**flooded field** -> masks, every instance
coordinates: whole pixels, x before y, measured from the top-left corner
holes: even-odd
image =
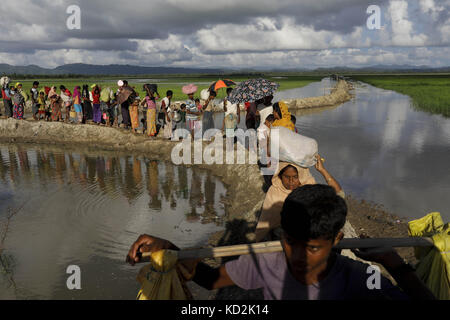
[[[62,149],[25,145],[0,145],[0,233],[12,209],[22,208],[10,219],[9,230],[4,241],[0,277],[0,299],[30,298],[51,299],[134,299],[138,288],[135,277],[139,268],[127,266],[124,261],[130,245],[142,232],[170,239],[180,247],[190,247],[204,245],[211,234],[223,229],[223,218],[226,208],[222,202],[226,195],[226,188],[220,181],[206,171],[133,156],[86,152],[67,151]],[[79,265],[82,273],[82,290],[69,291],[66,286],[66,268],[70,265]]]
[[[358,83],[355,90],[356,98],[339,106],[295,111],[297,121],[296,126],[300,134],[315,138],[319,144],[319,151],[326,160],[325,165],[342,185],[347,194],[382,205],[391,212],[409,220],[415,219],[434,211],[440,211],[445,222],[450,220],[450,198],[442,195],[450,194],[449,166],[450,156],[450,119],[439,115],[434,115],[414,109],[408,96]]]

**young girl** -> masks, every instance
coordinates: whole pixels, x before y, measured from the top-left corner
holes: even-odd
[[[132,130],[136,133],[138,128],[139,128],[139,108],[140,100],[137,96],[129,108],[129,110],[131,121]]]
[[[46,105],[45,96],[45,92],[41,90],[39,93],[38,102],[39,109],[38,110],[38,120],[41,120],[41,115],[43,120],[46,118]]]
[[[194,100],[198,110],[201,111],[202,111],[203,107],[201,104],[200,100],[201,99],[197,98]]]
[[[77,117],[77,121],[78,123],[82,123],[83,117],[81,102],[82,102],[81,94],[80,89],[81,89],[80,86],[76,86],[74,89],[73,99],[74,103],[74,107]]]

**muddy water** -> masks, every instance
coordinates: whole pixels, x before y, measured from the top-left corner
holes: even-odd
[[[22,145],[0,145],[0,231],[2,236],[9,208],[23,207],[10,221],[9,230],[4,241],[0,277],[0,299],[12,298],[69,299],[134,299],[138,288],[135,277],[139,268],[127,266],[124,262],[129,246],[143,232],[170,239],[180,247],[203,246],[212,233],[223,229],[222,217],[226,213],[222,201],[226,195],[226,189],[222,183],[208,172],[132,156],[123,155],[68,151],[52,148]],[[70,264],[81,267],[81,290],[69,291],[66,286],[66,269]]]

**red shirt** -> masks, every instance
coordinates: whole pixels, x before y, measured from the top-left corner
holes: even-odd
[[[96,94],[95,95],[94,91],[92,91],[93,103],[94,104],[100,104],[100,93]]]

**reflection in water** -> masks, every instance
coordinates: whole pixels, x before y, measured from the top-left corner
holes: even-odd
[[[440,211],[445,221],[450,219],[450,198],[440,196],[450,193],[448,166],[450,159],[450,120],[438,115],[432,115],[412,109],[410,98],[392,91],[381,90],[368,85],[363,87],[356,85],[356,99],[330,109],[319,108],[320,113],[306,114],[301,111],[293,111],[297,118],[296,127],[300,133],[316,139],[319,145],[319,151],[326,160],[325,164],[342,185],[347,193],[382,205],[391,212],[411,220],[433,211]],[[312,172],[318,181],[323,181],[313,170]]]
[[[161,203],[162,203],[160,198],[158,186],[159,185],[158,180],[158,162],[156,161],[151,161],[146,165],[148,165],[147,169],[148,173],[147,175],[148,179],[147,184],[147,190],[148,188],[150,198],[149,207],[153,209],[161,209]]]
[[[0,298],[78,298],[134,299],[137,287],[135,277],[137,269],[123,265],[123,261],[131,243],[143,232],[170,239],[180,247],[193,247],[205,244],[212,233],[223,230],[223,216],[226,210],[220,200],[226,193],[225,187],[219,180],[208,173],[194,168],[176,167],[168,163],[126,155],[74,152],[40,146],[10,145],[0,145],[0,232],[2,231],[8,208],[16,208],[25,202],[25,206],[13,220],[4,244],[3,256],[14,257],[13,274],[18,287],[24,289],[15,292],[0,275]],[[71,264],[79,265],[83,273],[83,290],[76,292],[66,290],[66,267]]]

